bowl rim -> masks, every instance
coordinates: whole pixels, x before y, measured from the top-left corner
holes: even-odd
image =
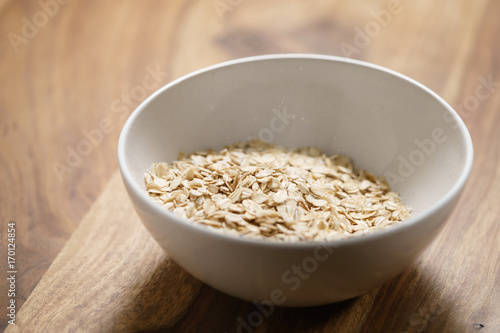
[[[318,246],[340,246],[357,244],[382,238],[409,228],[432,216],[453,199],[463,189],[472,169],[473,161],[473,146],[471,137],[464,122],[455,110],[442,98],[423,84],[405,75],[385,67],[367,62],[344,57],[316,54],[288,53],[286,54],[272,54],[247,57],[226,61],[202,68],[182,76],[166,84],[154,92],[135,108],[125,123],[119,137],[117,153],[119,167],[123,180],[136,195],[143,205],[168,220],[173,221],[204,235],[226,241],[230,241],[249,245],[288,248],[314,248]],[[141,187],[136,183],[126,162],[126,155],[125,144],[129,133],[134,122],[147,107],[156,97],[172,87],[186,80],[204,73],[221,68],[245,63],[281,59],[324,60],[370,68],[399,78],[415,86],[419,89],[430,95],[449,112],[457,123],[457,127],[465,143],[465,163],[458,179],[448,191],[428,208],[400,224],[392,225],[388,229],[362,235],[326,241],[312,241],[286,242],[257,239],[224,233],[203,225],[195,223],[174,214],[153,201]]]

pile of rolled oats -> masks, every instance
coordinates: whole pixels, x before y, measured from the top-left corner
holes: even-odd
[[[285,149],[255,139],[247,143],[232,145],[217,153],[213,151],[197,152],[170,165],[166,163],[154,164],[151,170],[145,174],[145,182],[148,193],[153,199],[180,216],[225,232],[251,237],[287,241],[314,240],[331,240],[373,231],[402,221],[409,216],[409,210],[402,202],[397,193],[391,192],[385,180],[363,170],[354,171],[349,158],[341,155],[327,156],[317,148]]]

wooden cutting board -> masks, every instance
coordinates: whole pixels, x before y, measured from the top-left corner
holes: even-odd
[[[98,199],[87,214],[17,315],[16,326],[9,325],[7,332],[110,331],[126,332],[152,330],[188,332],[195,331],[205,332],[234,331],[245,332],[239,318],[249,318],[256,309],[253,304],[217,292],[191,276],[169,259],[168,255],[156,244],[135,213],[124,188],[120,175],[116,172]],[[468,281],[467,270],[474,267],[464,267],[459,255],[446,260],[449,247],[459,244],[440,237],[415,265],[379,289],[353,300],[327,306],[304,309],[278,309],[256,331],[278,331],[287,332],[286,328],[309,331],[334,332],[338,329],[344,332],[370,332],[375,328],[391,331],[421,332],[430,327],[435,331],[463,331],[500,332],[499,308],[498,267],[494,257],[485,265],[484,280]],[[482,245],[472,239],[470,232],[464,234],[463,241],[467,242],[469,250]],[[498,243],[495,251],[500,250]]]
[[[120,176],[117,171],[107,186],[37,286],[19,313],[15,326],[8,326],[13,331],[43,331],[47,332],[70,331],[134,331],[174,325],[184,313],[199,293],[202,283],[192,277],[169,259],[168,255],[159,247],[137,217],[130,202]]]

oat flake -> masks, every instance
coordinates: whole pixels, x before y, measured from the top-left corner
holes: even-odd
[[[197,152],[170,165],[166,163],[154,164],[150,171],[145,174],[146,189],[151,197],[171,211],[187,219],[227,233],[249,237],[282,241],[330,240],[359,235],[385,228],[408,218],[410,209],[403,204],[397,193],[391,192],[385,179],[362,170],[354,171],[349,158],[341,155],[327,156],[314,146],[295,150],[286,149],[257,140],[242,144],[234,144],[217,153],[213,151]]]

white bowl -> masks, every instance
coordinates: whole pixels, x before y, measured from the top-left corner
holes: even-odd
[[[439,232],[456,203],[472,167],[473,149],[467,129],[455,111],[432,91],[411,79],[388,69],[358,61],[330,56],[291,54],[260,56],[230,61],[200,70],[176,80],[158,90],[139,106],[124,125],[118,145],[119,166],[128,192],[140,218],[161,247],[184,269],[205,283],[225,293],[251,301],[269,301],[276,305],[309,306],[336,302],[363,294],[391,279],[409,266]],[[146,192],[142,176],[156,162],[177,160],[178,153],[210,148],[221,149],[227,144],[245,140],[256,137],[289,147],[316,146],[329,154],[342,153],[352,157],[356,166],[387,177],[391,186],[413,210],[411,218],[404,223],[380,232],[343,240],[328,242],[283,243],[250,239],[222,234],[210,228],[189,222],[171,213],[153,201]]]

